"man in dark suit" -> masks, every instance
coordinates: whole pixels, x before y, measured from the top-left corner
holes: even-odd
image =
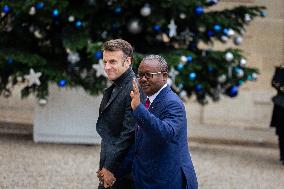
[[[130,94],[132,99],[131,104],[134,116],[137,121],[138,126],[136,130],[135,149],[135,154],[133,162],[133,172],[135,187],[139,189],[194,189],[198,188],[197,179],[189,151],[187,139],[187,122],[185,109],[183,103],[180,99],[171,89],[167,84],[168,71],[168,67],[165,59],[158,55],[149,55],[144,58],[139,66],[137,76],[139,83],[142,88],[143,92],[147,95],[147,99],[144,105],[140,102],[140,93],[134,79],[133,82],[133,90]]]
[[[103,98],[99,110],[99,115],[96,126],[96,129],[102,139],[101,143],[100,162],[99,168],[97,175],[100,180],[99,189],[111,187],[114,189],[124,189],[133,188],[133,181],[130,173],[132,165],[133,153],[134,144],[135,132],[134,130],[135,126],[135,121],[132,115],[132,110],[130,105],[131,101],[129,94],[132,89],[132,80],[135,75],[131,68],[131,64],[133,52],[133,48],[128,42],[121,39],[109,40],[103,44],[103,56],[104,68],[108,78],[108,79],[114,83],[104,91]]]

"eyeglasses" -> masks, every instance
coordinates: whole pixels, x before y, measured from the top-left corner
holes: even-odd
[[[146,80],[147,79],[153,78],[153,76],[159,74],[163,73],[164,72],[159,72],[153,73],[147,72],[145,73],[139,73],[136,75],[138,79],[142,79],[145,75]]]

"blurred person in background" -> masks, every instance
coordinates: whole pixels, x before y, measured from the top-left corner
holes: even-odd
[[[273,109],[271,122],[270,126],[275,127],[276,129],[276,133],[278,136],[279,144],[280,160],[283,165],[284,165],[284,65],[283,65],[276,67],[276,68],[272,81],[272,85],[277,91],[277,95],[272,98],[274,105]]]

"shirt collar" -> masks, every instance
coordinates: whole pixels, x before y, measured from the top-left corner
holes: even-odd
[[[163,89],[167,86],[167,82],[159,91],[152,95],[151,96],[147,96],[148,99],[149,97],[150,103],[151,105],[154,100],[162,90]]]

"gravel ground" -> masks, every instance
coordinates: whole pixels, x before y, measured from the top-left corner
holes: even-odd
[[[31,135],[4,134],[0,134],[0,189],[86,189],[97,188],[98,182],[96,178],[96,171],[98,167],[98,163],[100,146],[73,145],[57,144],[37,144],[33,142]],[[197,173],[200,189],[233,189],[237,188],[248,189],[265,189],[269,188],[276,189],[284,189],[284,166],[278,162],[278,148],[269,148],[238,146],[218,145],[195,143],[191,143],[191,152]]]
[[[284,166],[278,160],[278,148],[249,147],[243,146],[216,145],[195,143],[190,143],[192,156],[198,177],[200,189],[273,189],[284,189],[284,181],[283,177],[284,173]]]

